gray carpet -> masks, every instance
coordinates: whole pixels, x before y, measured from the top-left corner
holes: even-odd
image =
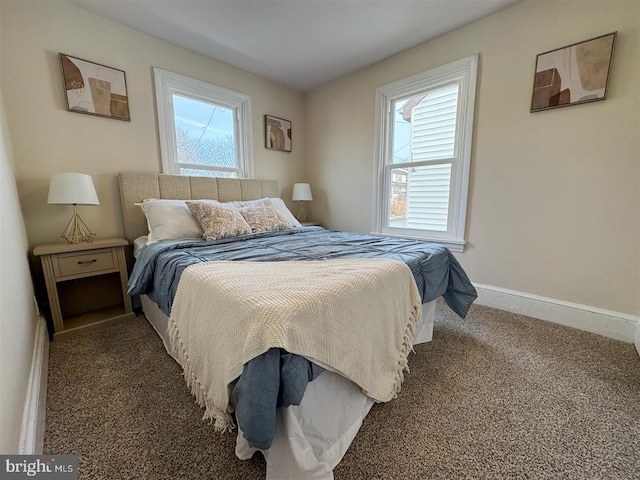
[[[341,464],[335,470],[335,479],[447,479],[470,478],[495,479],[640,479],[640,361],[632,345],[545,322],[476,305],[464,322],[439,303],[433,342],[418,346],[410,358],[411,370],[397,399],[385,404],[375,405]],[[231,434],[219,434],[201,418],[202,412],[185,386],[179,366],[166,354],[159,338],[143,318],[51,343],[45,453],[79,454],[81,479],[264,479],[265,463],[260,455],[249,461],[239,461],[234,455],[235,437]]]

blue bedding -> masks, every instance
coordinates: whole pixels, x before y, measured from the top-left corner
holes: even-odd
[[[464,318],[477,295],[465,272],[448,249],[437,244],[401,238],[330,231],[317,227],[305,227],[273,232],[267,232],[214,241],[196,240],[161,242],[147,246],[139,254],[129,281],[130,295],[146,294],[169,316],[180,277],[185,268],[195,263],[217,260],[256,261],[318,261],[343,258],[385,258],[404,261],[412,271],[424,304],[441,296],[452,310]],[[233,388],[237,404],[236,417],[246,439],[252,447],[266,449],[270,447],[275,429],[275,408],[299,404],[307,384],[322,372],[321,368],[302,358],[279,349],[272,349],[244,366],[243,373]]]

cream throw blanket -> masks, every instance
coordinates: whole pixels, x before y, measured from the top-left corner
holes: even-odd
[[[421,318],[421,299],[413,275],[405,263],[387,259],[353,259],[347,260],[267,262],[214,261],[192,265],[183,271],[173,304],[169,325],[171,347],[184,369],[185,380],[201,406],[205,408],[204,419],[215,420],[215,429],[223,431],[234,427],[230,414],[233,410],[229,403],[230,385],[242,372],[243,365],[275,346],[304,357],[349,379],[359,385],[367,395],[379,402],[389,401],[400,391],[409,352],[412,348],[414,330]]]

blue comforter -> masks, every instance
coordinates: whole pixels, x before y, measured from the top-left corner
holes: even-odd
[[[449,307],[460,316],[464,318],[477,295],[467,276],[451,252],[441,245],[401,238],[329,231],[316,226],[273,232],[268,232],[215,241],[195,240],[156,243],[145,247],[139,254],[129,281],[130,295],[145,294],[155,301],[165,314],[169,315],[180,277],[185,268],[195,263],[217,260],[258,261],[318,261],[343,258],[385,258],[404,261],[412,271],[424,304],[442,296]],[[233,393],[237,403],[236,418],[250,446],[262,449],[270,448],[275,428],[275,407],[299,404],[307,384],[322,372],[321,368],[302,358],[279,349],[272,349],[244,366],[243,373],[235,385]]]

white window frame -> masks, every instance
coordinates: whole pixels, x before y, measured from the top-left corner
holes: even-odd
[[[376,89],[375,112],[374,178],[372,205],[373,206],[372,233],[423,239],[444,244],[453,251],[462,252],[466,244],[465,233],[473,128],[478,58],[477,54],[383,86]],[[459,85],[456,125],[456,139],[452,164],[448,222],[447,232],[414,229],[394,228],[388,226],[389,209],[391,190],[390,173],[393,168],[403,167],[407,164],[393,164],[392,160],[394,114],[392,107],[394,101],[423,93],[455,82]],[[433,166],[443,161],[432,161]]]
[[[254,174],[251,97],[247,95],[186,76],[158,68],[153,66],[154,73],[158,124],[161,152],[163,173],[174,174],[180,174],[180,168],[193,168],[216,171],[231,171],[238,172],[238,178],[253,178]],[[180,164],[177,151],[175,119],[173,105],[173,94],[193,99],[222,106],[236,111],[235,117],[234,138],[236,145],[238,168],[199,165],[195,167],[190,164]]]

